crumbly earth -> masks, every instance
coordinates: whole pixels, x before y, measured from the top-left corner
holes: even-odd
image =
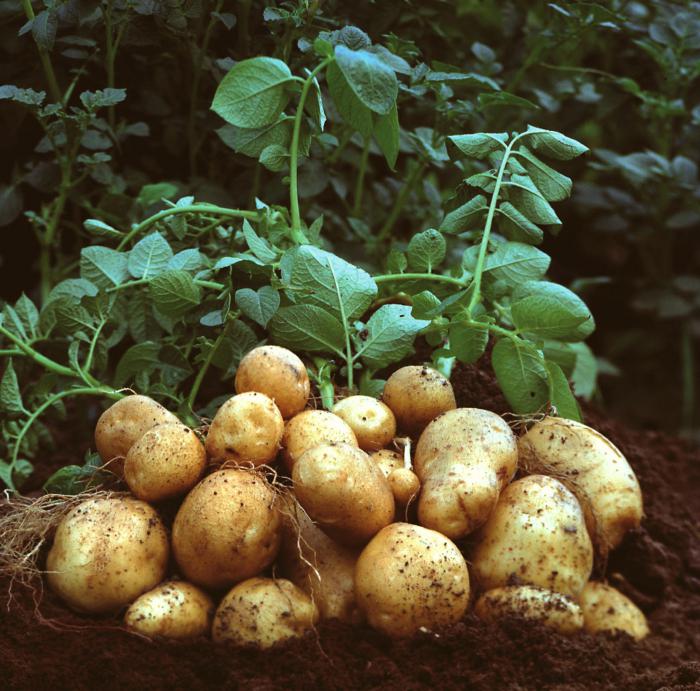
[[[359,628],[333,621],[320,623],[317,634],[263,652],[217,645],[206,639],[189,642],[152,642],[124,631],[117,620],[87,620],[69,612],[48,592],[38,610],[48,622],[38,620],[31,596],[16,589],[14,601],[0,608],[0,689],[17,689],[212,689],[416,689],[539,690],[543,689],[636,691],[700,689],[700,544],[697,518],[700,513],[700,454],[680,440],[655,432],[631,429],[592,410],[586,410],[586,421],[618,444],[638,475],[644,495],[646,516],[639,531],[630,535],[610,557],[605,572],[611,582],[633,599],[647,614],[653,635],[638,644],[625,635],[577,635],[569,638],[518,619],[487,626],[472,614],[439,636],[426,633],[408,641],[393,641],[365,627]],[[508,409],[487,366],[483,363],[456,369],[453,380],[458,405],[481,407],[502,413]]]

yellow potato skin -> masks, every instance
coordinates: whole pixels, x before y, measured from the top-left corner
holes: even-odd
[[[470,592],[469,574],[466,562],[456,545],[440,533],[409,523],[393,523],[382,530],[370,541],[360,555],[355,569],[355,590],[357,601],[372,627],[392,637],[409,637],[423,627],[432,630],[437,630],[459,621],[467,610]]]
[[[332,538],[351,546],[364,544],[381,529],[393,521],[395,509],[394,497],[388,482],[379,468],[366,453],[353,446],[341,443],[315,446],[303,454],[295,464],[292,474],[295,495],[310,517]]]
[[[482,620],[493,621],[507,617],[518,617],[534,621],[565,634],[574,634],[583,628],[584,620],[580,605],[562,594],[531,586],[509,586],[490,590],[483,594],[475,604],[474,611]]]
[[[100,614],[117,612],[163,580],[167,568],[169,549],[168,537],[164,526],[155,510],[146,503],[130,497],[117,496],[87,499],[70,511],[59,524],[46,563],[48,584],[71,608],[81,612]]]
[[[421,488],[420,481],[412,470],[404,467],[404,460],[403,455],[390,449],[382,449],[370,454],[370,458],[378,465],[387,479],[394,495],[396,503],[401,506],[405,506],[417,498]]]
[[[412,436],[418,436],[429,422],[441,414],[457,407],[453,389],[448,379],[432,368],[423,366],[405,366],[395,371],[386,382],[381,400],[392,410],[396,418],[398,429]]]
[[[387,405],[372,397],[361,395],[354,395],[341,400],[333,407],[332,412],[346,422],[351,428],[356,436],[359,447],[367,452],[373,452],[381,449],[390,443],[396,435],[396,420],[394,415]]]
[[[531,472],[553,475],[563,482],[578,497],[586,516],[588,527],[599,553],[603,556],[618,546],[628,531],[639,527],[643,514],[643,504],[641,491],[637,478],[623,454],[605,437],[595,430],[581,423],[556,417],[548,417],[536,423],[519,441],[519,451],[523,465]]]
[[[264,478],[252,471],[241,469],[225,469],[207,476],[185,498],[175,518],[172,533],[172,545],[175,558],[184,576],[194,584],[213,589],[223,588],[258,574],[273,562],[279,549],[281,521],[277,505],[276,494]]]
[[[482,591],[512,585],[533,585],[577,599],[590,575],[593,563],[593,548],[586,527],[582,511],[575,496],[561,483],[551,477],[540,475],[531,475],[514,482],[503,491],[493,512],[477,536],[478,542],[472,554],[473,574]]]
[[[228,642],[238,645],[254,645],[259,648],[266,649],[280,642],[297,637],[301,637],[315,626],[319,617],[318,609],[308,595],[286,579],[252,578],[236,585],[222,600],[216,612],[212,629],[212,637],[215,642]]]
[[[203,446],[196,434],[182,423],[163,423],[148,430],[131,448],[127,454],[124,466],[124,477],[132,493],[138,498],[148,502],[156,502],[186,493],[199,481],[206,467],[206,454]]]
[[[154,400],[144,395],[130,395],[117,401],[104,411],[98,420],[95,430],[95,447],[104,463],[109,463],[109,469],[117,474],[122,476],[124,460],[132,445],[147,431],[156,425],[166,423],[180,423],[176,416]]]
[[[238,394],[255,391],[265,394],[275,402],[284,419],[290,418],[302,411],[306,406],[310,393],[310,383],[307,371],[301,359],[291,351],[280,346],[265,345],[253,349],[243,357],[237,369],[235,379],[235,389]]]
[[[380,468],[384,476],[388,478],[389,474],[393,471],[404,467],[404,462],[402,454],[391,449],[381,449],[381,450],[371,453],[370,457]]]
[[[214,610],[214,604],[210,597],[200,589],[189,583],[182,581],[168,581],[143,594],[130,606],[125,615],[124,622],[129,629],[150,637],[161,637],[173,639],[185,639],[208,635],[210,631]]]
[[[628,598],[615,588],[601,582],[589,581],[584,588],[580,597],[580,603],[584,619],[584,628],[590,633],[622,631],[637,640],[641,640],[649,634],[649,627],[644,613]]]
[[[213,462],[231,462],[256,466],[273,462],[280,448],[284,427],[283,417],[273,400],[264,394],[252,391],[233,396],[220,407],[210,425],[206,440],[206,451]]]

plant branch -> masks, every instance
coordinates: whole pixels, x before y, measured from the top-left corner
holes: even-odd
[[[367,137],[365,140],[360,160],[354,193],[354,201],[352,210],[352,214],[354,217],[358,217],[362,209],[362,202],[364,183],[368,159],[371,140],[371,137]]]
[[[37,48],[45,75],[49,92],[55,103],[63,103],[63,96],[57,81],[49,53],[37,43]],[[35,20],[35,14],[30,0],[22,0],[22,5],[26,16],[28,20]]]
[[[73,369],[66,367],[43,355],[30,346],[25,343],[11,332],[0,325],[0,334],[4,336],[15,344],[20,351],[25,355],[33,359],[46,369],[62,376],[76,377],[76,373]]]
[[[398,195],[388,217],[377,236],[378,241],[385,240],[390,234],[404,207],[416,183],[427,166],[425,161],[415,165],[409,174],[404,185]]]
[[[194,411],[194,403],[204,378],[213,360],[215,354],[221,344],[226,333],[226,328],[223,328],[211,348],[206,358],[200,367],[187,398],[187,404],[190,411]]]
[[[468,283],[466,280],[440,274],[426,273],[396,273],[392,274],[386,274],[375,276],[372,279],[378,284],[395,281],[410,280],[429,280],[439,282],[447,283],[461,287],[467,287]]]

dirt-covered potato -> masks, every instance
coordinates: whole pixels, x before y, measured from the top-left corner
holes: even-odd
[[[501,491],[513,477],[518,463],[516,438],[507,423],[498,415],[490,411],[474,408],[459,408],[445,413],[431,422],[420,436],[415,453],[414,470],[421,482],[421,492],[418,505],[419,522],[425,526],[438,531],[453,539],[461,538],[479,528],[488,518],[495,506]]]
[[[253,645],[264,649],[291,638],[301,637],[315,626],[319,618],[318,609],[306,593],[286,579],[252,578],[236,585],[222,600],[216,612],[212,629],[212,636],[215,642],[229,642],[239,645]]]
[[[79,611],[99,614],[116,612],[162,581],[166,571],[169,549],[167,533],[156,511],[146,503],[130,497],[114,496],[87,499],[71,510],[59,524],[46,562],[47,578],[50,587],[72,608]]]
[[[643,513],[642,495],[637,478],[623,454],[605,437],[595,430],[581,423],[557,417],[548,417],[536,423],[518,442],[522,465],[532,472],[551,475],[560,480],[578,497],[585,514],[588,527],[597,549],[603,556],[619,545],[626,532],[639,526]]]
[[[580,606],[570,598],[564,595],[533,586],[509,586],[490,590],[483,594],[475,604],[475,613],[482,619],[489,621],[510,617],[517,617],[534,621],[565,634],[573,634],[582,629],[584,622]]]
[[[137,498],[150,502],[154,502],[187,493],[198,482],[206,466],[206,454],[204,448],[196,434],[190,429],[180,423],[162,423],[149,430],[132,446],[127,454],[124,466],[124,477],[131,491]]]
[[[332,412],[344,420],[350,427],[356,436],[359,447],[368,452],[376,451],[388,445],[396,435],[396,420],[393,413],[387,405],[372,397],[363,395],[354,395],[341,400],[333,407]]]
[[[370,458],[379,466],[388,481],[397,504],[405,506],[417,498],[421,487],[419,479],[410,467],[406,467],[404,455],[389,449],[382,449],[371,454]]]
[[[585,629],[592,634],[603,631],[623,631],[637,640],[645,638],[649,633],[649,628],[645,615],[629,598],[613,587],[601,582],[590,581],[585,586],[580,596],[580,604],[583,614]]]
[[[241,469],[225,469],[209,475],[188,494],[177,513],[172,529],[172,541],[174,556],[184,576],[195,584],[211,588],[223,588],[258,574],[274,561],[280,544],[280,517],[277,506],[277,495],[267,481],[257,472]]]
[[[387,481],[379,468],[366,453],[354,446],[342,443],[318,445],[303,453],[294,466],[292,474],[295,495],[308,514],[332,538],[349,545],[363,545],[381,529],[393,521],[395,509],[394,497]]]
[[[344,420],[330,412],[322,410],[306,410],[293,418],[286,423],[282,444],[284,449],[283,454],[287,467],[291,471],[299,457],[309,449],[321,444],[344,443],[357,447],[357,440],[351,428]]]
[[[310,381],[304,364],[298,356],[286,348],[270,345],[265,345],[253,349],[242,359],[237,369],[235,379],[235,389],[238,394],[255,391],[265,394],[274,401],[285,419],[290,418],[305,409],[310,393]]]
[[[413,436],[418,436],[429,423],[439,415],[457,407],[453,389],[448,379],[434,369],[424,366],[405,366],[392,373],[385,385],[381,400],[394,412],[399,430]]]
[[[393,471],[404,467],[403,455],[397,451],[390,449],[381,449],[381,450],[371,453],[370,458],[378,465],[385,477],[388,477]]]
[[[255,466],[268,463],[274,460],[278,452],[284,429],[284,420],[273,400],[266,395],[255,391],[235,395],[220,407],[211,423],[206,440],[206,449],[209,456],[214,462],[232,461],[239,464],[251,464]]]
[[[209,634],[214,611],[214,604],[208,595],[192,584],[182,581],[168,581],[139,597],[127,610],[124,621],[127,627],[141,634],[151,637],[162,637],[176,639],[193,638]]]
[[[438,532],[408,523],[394,523],[381,530],[363,550],[357,562],[355,573],[355,589],[357,601],[372,627],[392,637],[408,637],[424,627],[430,630],[436,630],[459,621],[468,607],[470,590],[469,573],[464,557],[454,543]]]
[[[514,482],[504,490],[492,514],[477,536],[478,543],[473,553],[471,562],[475,579],[482,591],[512,585],[533,585],[577,599],[591,573],[593,562],[593,547],[587,531],[582,510],[576,498],[563,484],[548,476],[531,475]]]
[[[117,401],[104,411],[98,420],[95,430],[95,443],[97,451],[104,463],[110,463],[109,467],[111,471],[121,475],[123,471],[124,460],[131,446],[147,431],[156,425],[166,423],[180,423],[176,416],[154,400],[146,396],[140,395],[130,395]]]

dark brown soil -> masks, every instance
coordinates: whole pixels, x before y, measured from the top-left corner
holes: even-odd
[[[188,643],[152,642],[120,630],[118,621],[94,622],[86,629],[84,620],[66,610],[49,594],[44,598],[40,613],[63,624],[59,629],[38,621],[28,594],[20,592],[14,604],[0,608],[0,689],[173,689],[234,688],[383,689],[580,689],[643,690],[700,688],[700,543],[698,535],[700,456],[683,442],[657,433],[632,430],[593,411],[587,411],[587,421],[612,439],[624,452],[638,475],[644,492],[646,517],[641,530],[629,536],[608,563],[607,576],[646,611],[653,634],[639,644],[624,635],[564,637],[517,620],[490,627],[471,616],[438,637],[426,634],[409,641],[391,641],[367,628],[357,628],[331,621],[320,624],[317,635],[263,653],[215,645],[206,639]],[[459,405],[485,407],[501,413],[508,409],[485,365],[459,368],[453,376]]]

